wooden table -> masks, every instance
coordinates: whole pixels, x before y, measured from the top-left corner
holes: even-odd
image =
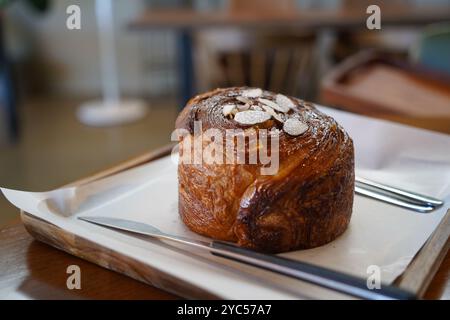
[[[177,299],[178,297],[151,286],[144,284],[115,272],[103,268],[48,246],[33,239],[26,231],[18,220],[0,230],[0,299]],[[425,296],[426,299],[450,299],[450,254],[448,253],[430,285]],[[78,265],[81,270],[81,290],[69,290],[66,286],[67,275],[66,270],[69,265]]]
[[[101,267],[65,253],[35,240],[26,231],[19,220],[0,230],[0,299],[176,299],[176,296]],[[66,282],[68,275],[66,271],[69,265],[78,265],[81,270],[81,290],[67,290]]]
[[[141,31],[164,29],[177,31],[178,37],[178,63],[180,70],[180,87],[181,105],[185,104],[191,96],[197,93],[193,81],[195,77],[193,61],[192,31],[213,28],[236,28],[255,31],[266,30],[291,31],[308,30],[318,32],[328,29],[337,30],[361,30],[366,28],[366,20],[368,16],[364,6],[355,8],[327,9],[276,10],[260,8],[250,11],[227,10],[199,11],[191,9],[154,9],[146,10],[137,16],[129,25],[130,30]],[[383,5],[382,10],[382,27],[390,26],[421,25],[450,20],[450,12],[447,6],[438,6],[422,7],[398,5]]]
[[[287,28],[310,28],[314,29],[321,28],[366,28],[366,20],[368,16],[365,7],[360,8],[332,9],[273,10],[233,11],[224,10],[200,11],[189,9],[152,9],[144,11],[133,21],[128,25],[133,29],[163,28],[168,29],[190,29],[218,27],[232,27],[260,29]],[[396,26],[403,25],[423,25],[439,21],[445,21],[450,19],[450,13],[447,6],[432,6],[428,7],[406,6],[393,6],[389,5],[382,8],[382,25]]]

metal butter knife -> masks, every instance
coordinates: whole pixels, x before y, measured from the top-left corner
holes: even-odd
[[[444,204],[444,201],[435,198],[405,190],[383,184],[359,177],[355,177],[355,193],[364,196],[382,201],[391,204],[411,210],[423,213],[428,213],[440,207]]]
[[[238,247],[230,243],[219,241],[213,241],[209,242],[190,239],[185,238],[168,234],[148,224],[121,219],[104,217],[85,216],[78,219],[91,223],[102,226],[143,235],[162,240],[168,240],[208,251],[213,254],[222,257],[267,270],[316,285],[352,296],[357,298],[377,300],[382,299],[416,299],[415,295],[396,287],[382,284],[381,289],[369,289],[366,280],[329,269],[303,262],[293,260],[273,255],[259,253],[254,251]]]

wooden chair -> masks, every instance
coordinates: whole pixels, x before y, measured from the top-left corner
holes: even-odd
[[[232,30],[230,31],[217,31],[203,32],[197,39],[197,54],[199,70],[197,72],[200,91],[205,91],[215,87],[234,86],[253,86],[297,96],[308,98],[313,94],[314,87],[311,85],[315,76],[316,65],[313,52],[315,47],[315,35],[309,32],[266,31],[257,31],[247,32],[240,30]],[[230,1],[227,9],[230,14],[274,14],[291,10],[296,10],[295,1],[289,0],[276,1],[262,0],[247,0],[245,1]]]
[[[347,111],[414,125],[429,129],[450,133],[450,77],[446,75],[421,66],[408,63],[405,59],[401,60],[392,56],[371,51],[366,51],[353,56],[338,65],[322,80],[321,93],[321,104],[339,108]]]

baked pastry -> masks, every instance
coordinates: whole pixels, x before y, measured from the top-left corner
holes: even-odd
[[[264,252],[276,253],[321,246],[333,240],[345,231],[351,218],[354,190],[354,152],[352,139],[334,119],[317,110],[312,103],[255,88],[221,88],[192,98],[177,118],[176,127],[180,132],[184,132],[180,150],[180,161],[178,165],[179,193],[179,213],[183,221],[192,231],[215,239],[235,242],[241,246]],[[236,142],[237,138],[228,132],[244,133],[253,132],[258,137],[275,138],[267,145],[278,147],[268,153],[278,156],[278,170],[268,174],[262,171],[268,168],[268,163],[249,161],[251,151],[261,150],[261,140],[254,144],[245,139],[245,161],[227,161],[240,158],[237,149],[217,148],[214,157],[225,159],[223,163],[207,161],[213,156],[205,154],[205,147],[212,144],[226,146],[226,140]],[[206,139],[198,135],[198,131],[204,134],[212,129],[214,138]],[[190,160],[197,151],[197,161],[203,155],[203,162],[186,162],[189,154]],[[228,155],[224,150],[231,151]]]

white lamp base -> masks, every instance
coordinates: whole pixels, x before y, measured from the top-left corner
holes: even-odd
[[[117,102],[97,101],[93,101],[87,102],[80,106],[77,112],[77,116],[80,122],[86,125],[93,126],[102,127],[119,125],[134,122],[144,117],[148,111],[146,104],[142,101],[138,100],[122,100]]]

